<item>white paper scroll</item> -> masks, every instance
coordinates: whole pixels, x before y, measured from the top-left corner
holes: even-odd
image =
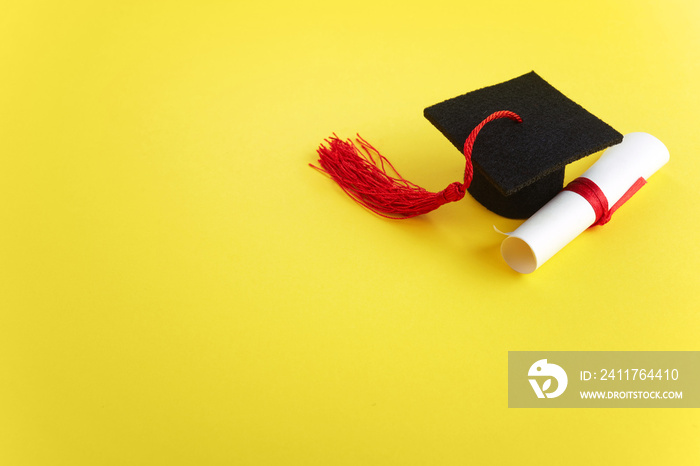
[[[595,222],[595,213],[592,206],[580,195],[570,191],[562,191],[513,232],[502,242],[501,253],[508,265],[520,273],[530,273],[534,271],[572,240]],[[650,134],[638,132],[625,135],[621,143],[606,150],[597,162],[588,169],[582,176],[596,183],[605,195],[609,206],[613,206],[629,189],[639,177],[647,179],[669,160],[669,152],[662,142]]]

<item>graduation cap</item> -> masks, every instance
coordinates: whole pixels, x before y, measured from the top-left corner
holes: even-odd
[[[493,212],[509,218],[527,218],[562,190],[566,165],[622,141],[623,135],[562,94],[533,71],[510,81],[474,91],[424,109],[424,116],[443,133],[447,139],[461,151],[471,130],[490,114],[499,110],[507,109],[519,115],[523,122],[515,125],[508,121],[497,121],[484,128],[475,143],[472,155],[474,177],[468,190],[476,200]]]
[[[530,216],[559,192],[563,186],[565,165],[622,141],[624,136],[562,94],[535,73],[531,72],[506,82],[467,93],[426,108],[424,114],[466,158],[464,181],[453,183],[439,193],[430,192],[404,179],[384,156],[358,135],[356,142],[331,137],[318,150],[320,167],[314,167],[328,174],[355,200],[380,215],[392,218],[407,218],[426,213],[448,202],[461,199],[467,189],[474,198],[491,211],[508,218],[525,218]]]

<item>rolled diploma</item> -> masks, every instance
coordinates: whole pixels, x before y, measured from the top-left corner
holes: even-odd
[[[595,222],[595,213],[592,206],[580,195],[570,191],[562,191],[513,232],[502,242],[501,251],[503,257],[510,267],[521,273],[531,273],[544,263],[571,241]],[[613,206],[630,188],[640,176],[647,179],[669,161],[669,152],[663,143],[652,135],[640,132],[626,134],[621,143],[606,150],[597,162],[588,169],[582,176],[596,183],[607,198],[609,207]]]

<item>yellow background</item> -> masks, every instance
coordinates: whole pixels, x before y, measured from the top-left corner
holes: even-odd
[[[700,464],[700,410],[516,410],[507,408],[507,350],[700,350],[698,214],[700,73],[700,5],[697,1],[391,2],[373,0],[352,2],[78,2],[4,1],[0,18],[0,465],[159,464],[313,465],[514,464],[642,464]],[[520,223],[491,214],[469,197],[420,219],[393,222],[374,216],[349,200],[334,184],[308,167],[320,141],[336,131],[343,138],[359,132],[385,154],[407,178],[433,191],[461,178],[464,159],[421,115],[424,107],[468,91],[515,77],[534,69],[557,88],[623,133],[646,130],[666,143],[672,159],[605,227],[586,232],[531,276],[518,275],[503,264],[492,224],[509,231]],[[568,179],[584,171],[600,154],[571,166]]]

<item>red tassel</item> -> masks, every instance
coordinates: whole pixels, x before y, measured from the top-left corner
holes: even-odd
[[[490,115],[472,130],[464,145],[464,152],[466,163],[463,182],[454,182],[438,193],[425,190],[402,177],[390,162],[366,141],[358,135],[356,140],[360,147],[356,146],[351,139],[344,141],[335,136],[326,140],[327,146],[323,144],[318,149],[320,167],[309,164],[314,168],[329,175],[355,201],[381,216],[396,219],[410,218],[427,213],[447,203],[462,199],[473,178],[473,169],[471,157],[474,142],[480,130],[488,123],[493,120],[506,117],[519,123],[523,120],[515,113],[508,111],[499,111]]]

